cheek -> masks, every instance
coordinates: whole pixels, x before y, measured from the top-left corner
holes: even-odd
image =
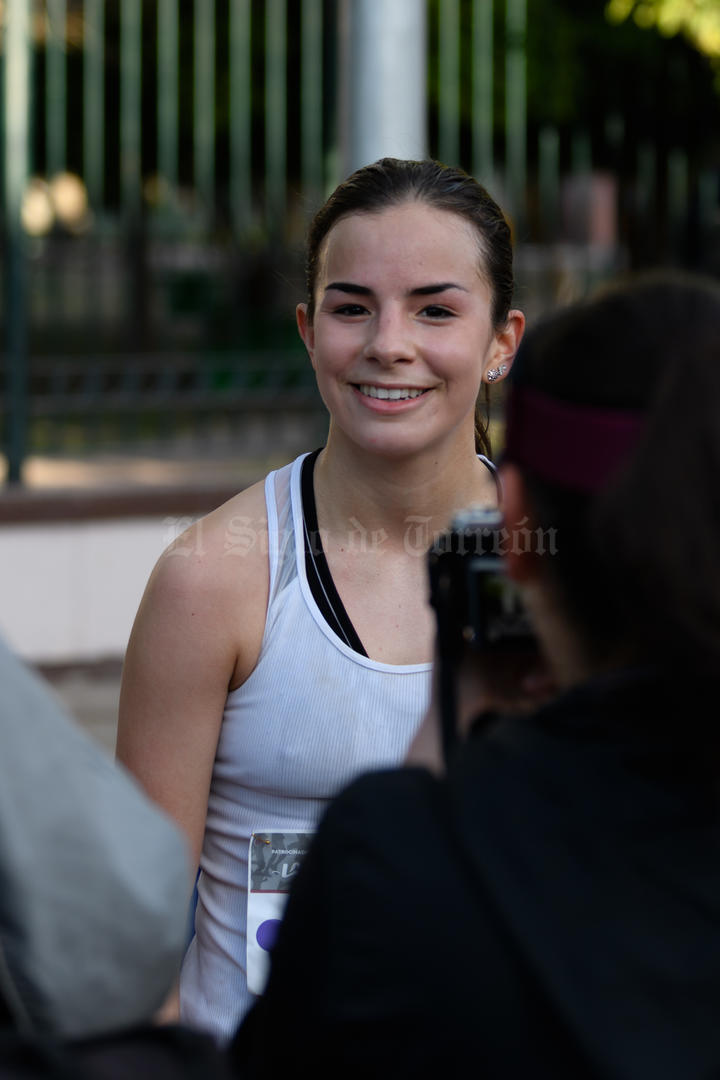
[[[359,337],[357,330],[353,328],[338,325],[324,327],[320,333],[316,333],[314,355],[314,367],[329,372],[342,370],[348,360],[358,348]]]
[[[343,369],[338,363],[337,349],[333,348],[327,349],[327,342],[317,343],[311,360],[317,384],[321,388],[329,386],[335,382]]]
[[[495,343],[495,335],[491,328],[483,328],[475,337],[470,352],[471,357],[469,367],[473,377],[480,381],[484,371],[492,357]]]
[[[466,384],[476,382],[480,383],[488,353],[488,341],[484,335],[476,334],[472,335],[463,335],[443,352],[438,351],[437,365],[446,372],[448,377],[459,383]]]

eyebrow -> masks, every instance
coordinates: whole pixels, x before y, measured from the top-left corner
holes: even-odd
[[[420,286],[409,291],[408,296],[427,296],[453,289],[467,292],[466,288],[454,282],[442,282],[440,283]],[[347,282],[332,282],[326,286],[325,292],[334,290],[349,294],[369,296],[374,292],[369,287]]]

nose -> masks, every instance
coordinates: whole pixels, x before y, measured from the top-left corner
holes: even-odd
[[[366,359],[373,360],[384,366],[391,366],[399,362],[413,361],[416,354],[415,346],[406,314],[399,310],[387,310],[376,314],[369,324],[370,332],[363,352]]]

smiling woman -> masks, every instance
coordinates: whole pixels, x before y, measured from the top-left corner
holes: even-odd
[[[504,325],[495,328],[492,321],[492,289],[480,264],[477,229],[455,212],[439,209],[417,199],[341,218],[327,236],[316,264],[316,303],[311,315],[308,304],[299,305],[298,324],[317,376],[319,389],[331,415],[328,449],[349,452],[352,445],[367,451],[414,458],[416,469],[436,453],[451,463],[459,458],[475,469],[473,446],[476,402],[484,374],[512,355],[517,344],[519,313],[509,312]]]
[[[277,471],[199,521],[161,557],[148,584],[128,646],[121,694],[118,754],[151,794],[185,829],[199,874],[195,930],[182,970],[179,1001],[183,1018],[228,1039],[264,983],[268,949],[285,899],[276,882],[292,877],[305,844],[327,802],[345,782],[368,768],[401,762],[424,714],[429,697],[434,624],[427,598],[425,554],[432,536],[468,503],[497,503],[497,487],[484,425],[475,423],[479,390],[508,373],[525,325],[523,315],[511,307],[513,283],[510,232],[500,208],[470,175],[434,162],[384,159],[354,173],[333,194],[311,224],[308,243],[308,295],[296,318],[330,416],[327,444]],[[274,879],[264,872],[269,857]]]

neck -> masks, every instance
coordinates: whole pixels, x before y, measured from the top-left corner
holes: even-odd
[[[473,440],[444,454],[431,449],[403,457],[370,453],[333,436],[332,427],[327,445],[316,462],[314,481],[318,514],[323,527],[339,534],[346,532],[351,522],[359,522],[369,531],[381,529],[392,539],[407,544],[411,535],[414,543],[431,543],[432,533],[447,527],[454,513],[473,503],[497,503],[495,479],[485,465],[477,459]]]

